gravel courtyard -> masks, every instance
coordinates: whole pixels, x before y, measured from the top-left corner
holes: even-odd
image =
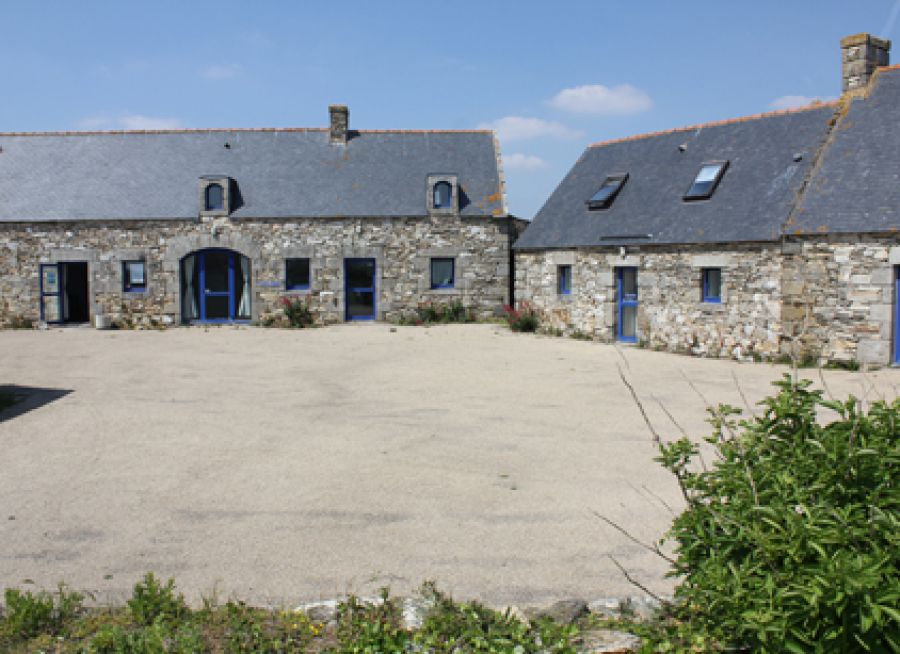
[[[418,328],[370,324],[301,331],[225,327],[106,333],[85,328],[0,332],[0,383],[31,395],[0,417],[0,588],[30,582],[49,588],[61,580],[95,593],[98,601],[119,600],[146,570],[173,577],[192,600],[209,593],[276,605],[372,591],[384,584],[403,594],[430,578],[458,597],[476,597],[493,604],[534,604],[560,598],[641,595],[612,564],[610,554],[650,589],[665,593],[672,589],[660,561],[596,518],[596,510],[648,541],[660,537],[680,503],[676,484],[652,460],[656,450],[616,366],[633,382],[653,423],[668,438],[679,434],[661,405],[692,435],[706,435],[704,404],[687,379],[710,401],[744,405],[734,378],[752,403],[767,393],[786,367],[698,359],[558,338],[517,335],[493,324]],[[867,374],[825,371],[824,378],[834,395],[896,396],[900,370],[884,370]]]

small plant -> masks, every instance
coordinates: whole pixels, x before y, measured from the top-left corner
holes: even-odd
[[[8,325],[8,329],[33,329],[35,322],[32,318],[21,315],[15,315],[10,318]]]
[[[521,302],[517,309],[508,305],[504,306],[508,325],[511,330],[517,332],[536,332],[540,325],[540,319],[534,307],[529,302]]]
[[[166,620],[176,620],[186,614],[188,610],[182,594],[175,595],[175,581],[170,578],[164,585],[160,584],[152,572],[146,574],[142,582],[138,582],[134,587],[132,597],[127,603],[132,616],[138,624],[149,626],[159,619]]]
[[[352,595],[338,606],[337,626],[337,636],[340,647],[340,652],[348,654],[400,654],[406,651],[410,640],[410,634],[402,626],[402,610],[397,600],[390,597],[388,588],[382,588],[380,602],[370,604],[361,602]]]
[[[306,328],[312,326],[315,322],[315,318],[312,311],[310,298],[306,297],[301,298],[295,297],[282,297],[281,302],[284,314],[287,320],[288,326],[292,328]]]
[[[461,300],[456,299],[448,303],[426,302],[421,304],[416,308],[415,317],[411,319],[402,319],[400,324],[428,325],[433,324],[464,323],[474,322],[474,316],[471,310],[466,307]]]
[[[60,584],[56,593],[52,594],[45,591],[34,593],[17,589],[6,589],[4,596],[6,609],[3,624],[3,631],[11,637],[20,639],[33,637],[44,632],[55,634],[60,632],[66,622],[76,616],[81,609],[84,598],[81,594],[67,590],[65,584]]]

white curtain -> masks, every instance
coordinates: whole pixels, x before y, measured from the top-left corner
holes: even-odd
[[[194,286],[194,280],[193,276],[196,258],[194,254],[184,258],[184,264],[183,268],[185,277],[184,294],[182,301],[183,320],[192,320],[198,318],[198,310]]]
[[[250,289],[250,259],[244,256],[240,256],[241,272],[243,280],[243,288],[238,312],[238,316],[242,318],[250,318],[250,302],[251,298]]]

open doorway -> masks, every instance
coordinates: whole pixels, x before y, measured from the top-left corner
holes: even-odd
[[[85,323],[90,320],[89,301],[88,270],[88,262],[61,262],[61,263],[41,265],[41,321],[54,324],[70,324]]]

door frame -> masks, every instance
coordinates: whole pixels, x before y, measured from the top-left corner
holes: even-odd
[[[67,260],[50,263],[39,263],[39,311],[40,321],[49,324],[59,325],[68,324],[82,324],[89,323],[91,318],[90,271],[90,263],[86,260]],[[85,291],[86,313],[87,319],[83,321],[76,321],[66,320],[66,288],[65,281],[69,276],[63,268],[73,264],[79,264],[84,266],[85,274]],[[46,319],[44,299],[56,296],[58,315],[58,320],[50,321]],[[45,291],[44,284],[44,271],[53,268],[56,273],[56,292]]]
[[[900,265],[894,265],[894,300],[893,323],[894,342],[893,365],[900,365]]]
[[[235,275],[240,274],[239,257],[246,257],[250,263],[250,283],[252,289],[252,278],[253,272],[252,261],[239,251],[226,248],[204,248],[190,252],[182,258],[179,268],[179,273],[182,285],[184,281],[184,259],[193,255],[197,267],[198,285],[196,292],[198,297],[197,307],[198,317],[187,321],[188,324],[241,324],[250,322],[252,318],[239,318],[237,314],[238,310]],[[227,264],[227,291],[206,292],[206,257],[207,253],[223,253],[228,255]],[[217,297],[228,297],[228,318],[206,318],[206,305],[208,296]],[[250,312],[252,316],[252,292]]]
[[[344,289],[345,293],[344,304],[344,315],[346,321],[371,321],[376,320],[377,314],[377,275],[378,265],[375,257],[348,257],[344,259]],[[370,287],[351,287],[348,272],[348,266],[354,262],[372,262],[372,278]],[[350,294],[352,291],[359,292],[372,292],[372,314],[365,316],[350,316]]]
[[[638,268],[635,266],[621,266],[616,268],[616,288],[617,314],[616,337],[619,342],[632,343],[637,343],[637,314],[639,303],[638,280]],[[625,307],[635,307],[635,332],[634,336],[625,336],[623,333],[623,315]],[[634,271],[635,277],[635,294],[631,297],[626,298],[623,292],[623,273],[626,271]]]

